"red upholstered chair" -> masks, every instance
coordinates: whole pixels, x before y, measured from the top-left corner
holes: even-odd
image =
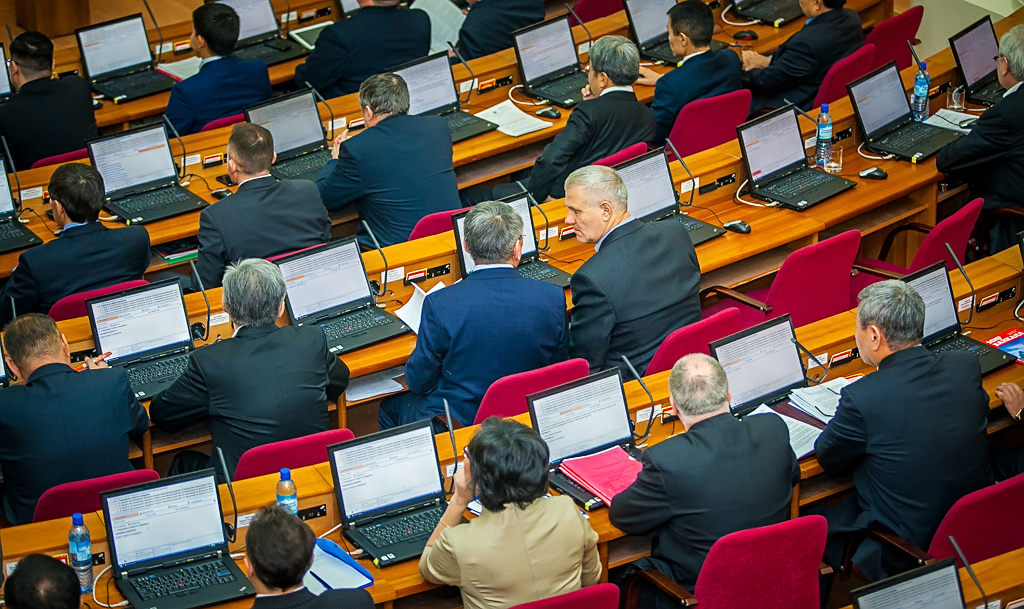
[[[704,309],[703,316],[707,317],[725,308],[738,306],[741,314],[741,327],[746,328],[787,313],[791,314],[794,326],[798,327],[849,310],[850,276],[861,238],[859,231],[853,230],[838,235],[819,243],[801,248],[786,258],[769,288],[753,290],[745,294],[720,286],[714,286],[701,291],[701,296],[716,293],[724,297],[721,301]]]
[[[88,152],[85,148],[78,150],[41,159],[32,164],[31,169],[53,165],[58,165],[88,158]]]
[[[875,54],[871,69],[876,69],[894,60],[899,70],[905,69],[913,65],[913,56],[906,42],[914,43],[923,17],[924,5],[919,5],[883,21],[873,28],[865,39],[865,44],[873,44],[875,48]]]
[[[583,588],[579,590],[565,594],[515,606],[511,609],[617,609],[619,601],[619,588],[613,584],[605,583]]]
[[[245,116],[243,112],[238,114],[229,116],[214,120],[201,127],[200,132],[204,132],[244,122],[245,120]]]
[[[327,447],[336,444],[353,439],[354,435],[349,429],[333,429],[297,438],[268,444],[247,450],[240,458],[234,473],[233,480],[237,481],[278,472],[282,468],[294,469],[328,462]]]
[[[596,161],[592,164],[602,166],[611,167],[630,160],[639,156],[647,152],[647,147],[646,143],[641,142],[632,145],[612,155]]]
[[[644,377],[671,369],[681,357],[694,353],[704,353],[710,355],[709,343],[731,335],[742,330],[740,310],[734,307],[729,307],[715,313],[706,318],[672,332],[659,347],[646,370]]]
[[[311,246],[290,252],[279,254],[265,259],[269,262],[274,262],[279,259],[299,253],[321,247],[326,244],[320,244]]]
[[[410,241],[447,232],[452,230],[451,216],[464,210],[460,208],[457,209],[429,214],[420,219],[414,227],[408,239]]]
[[[156,471],[143,469],[59,485],[48,490],[42,495],[37,503],[32,522],[38,522],[68,517],[76,513],[94,512],[101,509],[100,493],[160,479]]]
[[[752,95],[749,90],[742,89],[727,94],[694,101],[684,106],[678,114],[668,138],[680,153],[685,157],[736,139],[736,127],[744,123],[749,112]],[[669,148],[670,160],[675,157]]]
[[[55,321],[59,321],[86,316],[88,314],[85,303],[87,299],[94,298],[119,291],[149,285],[146,280],[133,280],[115,285],[70,295],[60,299],[53,306],[47,314]]]
[[[967,495],[953,505],[940,524],[930,544],[928,553],[938,560],[957,556],[948,538],[952,535],[968,560],[973,564],[1024,547],[1024,519],[1019,518],[1019,507],[1024,505],[1024,473],[1002,482]],[[957,558],[959,567],[963,566]]]
[[[495,381],[488,389],[482,399],[473,424],[478,425],[490,416],[509,417],[525,413],[528,409],[526,396],[587,376],[589,372],[589,365],[585,359],[576,358],[534,370],[507,376]]]
[[[847,93],[846,85],[871,71],[875,48],[873,44],[865,44],[861,48],[835,63],[827,72],[811,107],[818,108],[823,104],[830,104],[846,97]]]
[[[575,13],[585,22],[589,22],[599,18],[608,16],[624,9],[622,0],[579,0],[574,7]],[[569,17],[570,26],[578,25],[578,21],[571,14]]]

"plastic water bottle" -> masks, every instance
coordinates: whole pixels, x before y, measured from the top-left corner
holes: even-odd
[[[919,121],[925,121],[929,116],[929,105],[928,94],[930,86],[930,78],[927,71],[927,67],[925,62],[920,62],[918,71],[915,76],[915,81],[912,102],[914,118]]]
[[[295,484],[291,477],[290,469],[284,468],[280,470],[280,480],[277,485],[276,489],[277,501],[278,505],[293,515],[297,515],[298,508],[297,505],[297,489]]]
[[[84,524],[83,516],[80,512],[72,515],[72,526],[69,532],[69,558],[72,566],[79,580],[81,593],[91,593],[93,586],[93,573],[90,532]]]
[[[815,155],[815,162],[818,166],[823,167],[831,161],[833,124],[828,104],[822,104],[820,112],[817,120],[817,141]]]

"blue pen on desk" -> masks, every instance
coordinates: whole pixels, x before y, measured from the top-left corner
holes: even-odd
[[[309,573],[322,585],[328,590],[333,590],[333,588],[323,579],[314,572],[315,571],[310,570]]]

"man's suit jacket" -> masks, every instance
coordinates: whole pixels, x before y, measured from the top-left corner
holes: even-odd
[[[244,182],[234,194],[201,212],[198,236],[200,244],[197,262],[197,269],[206,289],[221,285],[224,271],[227,266],[245,258],[266,258],[328,242],[331,235],[331,222],[315,185],[306,180],[291,180],[279,181],[269,175]]]
[[[217,119],[242,113],[243,109],[269,99],[272,95],[267,65],[261,60],[242,61],[232,55],[204,63],[196,75],[175,84],[171,91],[165,114],[181,135],[197,133],[207,124]]]
[[[621,365],[621,355],[626,355],[638,372],[643,373],[658,347],[672,331],[701,319],[699,296],[700,269],[694,247],[685,228],[673,220],[647,224],[635,219],[609,232],[599,250],[575,272],[570,281],[573,306],[571,313],[569,356],[587,358],[592,372]]]
[[[744,85],[753,92],[751,112],[766,108],[777,108],[785,105],[784,97],[804,110],[809,109],[827,72],[836,62],[857,50],[863,43],[862,23],[858,14],[851,9],[841,8],[830,10],[814,18],[778,48],[768,67],[747,71],[744,76]]]
[[[86,148],[87,141],[98,137],[97,126],[89,83],[79,76],[69,76],[59,79],[45,78],[28,82],[6,102],[0,105],[0,135],[6,137],[17,171],[28,170],[38,160]]]
[[[736,53],[729,48],[716,51],[707,51],[685,60],[682,66],[675,68],[658,79],[651,108],[656,121],[656,143],[662,144],[670,133],[680,111],[685,105],[694,101],[725,94],[738,90],[741,86],[742,62]]]
[[[431,213],[456,209],[461,206],[452,158],[452,143],[450,131],[444,119],[437,116],[412,116],[403,114],[391,116],[352,137],[341,145],[339,159],[330,161],[318,174],[316,182],[326,208],[334,211],[354,203],[361,219],[367,222],[382,247],[406,241],[415,225],[421,218]],[[360,241],[365,245],[373,245],[359,228]]]
[[[470,7],[459,33],[458,49],[463,58],[467,61],[507,49],[513,46],[512,32],[543,20],[545,16],[544,4],[542,0],[479,0]]]
[[[176,382],[153,398],[149,412],[155,425],[172,433],[204,420],[208,422],[214,446],[222,448],[229,471],[233,472],[241,455],[250,448],[324,431],[328,428],[327,401],[336,401],[348,386],[349,372],[346,366],[327,350],[326,336],[318,326],[286,327],[268,324],[241,327],[234,337],[191,352],[185,372]]]
[[[149,232],[141,226],[131,226],[115,229],[109,229],[97,222],[64,230],[56,240],[25,250],[20,256],[18,265],[12,273],[0,298],[0,324],[6,324],[13,318],[9,298],[14,297],[17,315],[31,312],[47,313],[58,300],[68,295],[109,286],[128,281],[142,279],[151,259]]]
[[[980,364],[973,355],[957,352],[933,354],[920,345],[887,356],[876,371],[843,389],[838,412],[815,443],[816,457],[826,472],[834,476],[854,475],[855,494],[828,515],[830,538],[877,525],[895,533],[919,547],[927,548],[935,531],[948,509],[960,498],[992,482],[986,428],[990,401],[981,384]],[[854,560],[871,579],[883,575],[875,548],[866,540]]]
[[[641,452],[642,471],[632,485],[613,499],[609,513],[612,524],[629,534],[640,535],[654,532],[650,564],[691,592],[710,547],[722,536],[741,530],[774,524],[788,520],[793,487],[800,479],[800,470],[790,445],[787,426],[777,415],[756,415],[738,419],[726,412],[694,424],[687,431]]]
[[[139,436],[149,428],[149,418],[130,387],[126,373],[120,367],[77,373],[63,362],[40,366],[29,377],[24,385],[14,385],[0,391],[0,462],[4,475],[6,512],[14,524],[31,523],[38,498],[47,490],[60,484],[131,471],[134,467],[128,462],[129,436]]]
[[[568,175],[579,168],[616,153],[636,143],[653,141],[655,130],[654,116],[649,108],[638,101],[634,92],[612,91],[593,99],[583,101],[574,108],[565,127],[544,150],[534,165],[530,178],[530,190],[537,201],[543,202],[547,197],[560,198],[564,196],[564,182]]]
[[[424,396],[428,403],[427,410],[436,414],[444,414],[443,399],[447,399],[453,417],[464,424],[472,424],[481,399],[489,386],[502,377],[546,366],[565,359],[568,339],[567,335],[564,291],[554,285],[522,277],[512,267],[476,270],[460,283],[431,294],[425,299],[416,346],[406,365],[405,374],[410,391]]]
[[[374,605],[370,594],[363,589],[349,590],[328,590],[318,596],[314,595],[305,588],[288,594],[258,597],[253,602],[252,609],[373,609]]]
[[[362,82],[370,76],[386,72],[392,68],[427,55],[430,47],[431,29],[429,18],[423,11],[394,6],[363,6],[352,18],[341,19],[321,32],[314,49],[304,63],[295,68],[295,83],[302,88],[307,81],[327,99],[357,92]]]

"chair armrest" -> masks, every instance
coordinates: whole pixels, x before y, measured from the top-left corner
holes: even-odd
[[[984,236],[983,245],[988,245],[987,236],[995,223],[1002,217],[1014,217],[1024,219],[1024,210],[1011,207],[989,210],[985,210],[983,214],[979,218],[979,226],[973,234]]]
[[[868,530],[868,535],[904,553],[917,561],[919,565],[927,565],[936,562],[936,559],[924,551],[895,534],[882,530],[873,528]]]
[[[829,575],[833,573],[833,568],[826,563],[822,561],[820,562],[819,571],[820,575],[823,576]]]
[[[772,311],[772,307],[767,304],[750,297],[730,288],[719,286],[712,286],[700,291],[701,300],[708,295],[714,293],[737,301],[743,304],[757,309],[763,312],[767,313]]]
[[[636,609],[639,600],[640,590],[645,583],[650,584],[669,596],[684,607],[696,606],[698,602],[695,597],[661,572],[653,569],[646,569],[631,573],[627,578],[625,584],[625,609]]]
[[[854,263],[852,268],[865,273],[882,277],[886,279],[902,279],[905,275],[897,273],[862,263]]]
[[[916,231],[927,235],[933,228],[927,225],[919,223],[909,223],[904,225],[900,226],[889,232],[882,244],[879,256],[880,260],[887,260],[888,256],[896,237],[901,233],[907,231]]]

